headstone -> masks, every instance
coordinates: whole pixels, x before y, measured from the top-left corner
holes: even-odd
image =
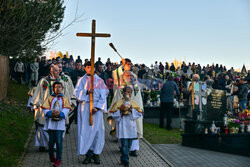
[[[194,104],[193,119],[196,120],[205,120],[206,118],[207,99],[207,91],[206,93],[207,88],[206,83],[202,82],[194,82]],[[192,82],[188,82],[188,88],[191,83]]]
[[[227,108],[226,103],[226,91],[214,89],[207,89],[207,119],[205,120],[216,121],[223,121],[223,117],[226,112]]]

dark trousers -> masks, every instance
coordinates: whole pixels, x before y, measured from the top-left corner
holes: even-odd
[[[60,161],[61,161],[62,157],[62,142],[63,138],[62,136],[64,131],[60,130],[50,130],[48,131],[49,137],[49,156],[52,157],[54,156],[54,146],[56,143],[56,159]]]
[[[21,84],[21,79],[22,81],[23,75],[25,73],[20,72],[16,72],[16,79],[19,84]]]
[[[162,128],[164,127],[164,123],[165,113],[167,116],[167,128],[171,128],[172,110],[173,112],[173,102],[161,102],[160,111],[160,127]]]
[[[129,164],[129,151],[131,147],[132,143],[132,139],[124,138],[122,138],[121,141],[121,161],[126,164]]]

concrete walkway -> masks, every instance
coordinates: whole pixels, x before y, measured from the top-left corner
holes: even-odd
[[[101,161],[101,165],[95,165],[94,163],[87,165],[81,164],[85,156],[77,156],[77,126],[73,123],[71,127],[71,132],[65,136],[63,143],[63,150],[62,167],[73,167],[84,166],[89,167],[93,166],[106,167],[113,167],[122,166],[120,163],[120,154],[117,142],[109,135],[110,127],[107,122],[105,118],[105,145],[102,153],[100,157]],[[171,163],[166,159],[157,151],[144,139],[140,139],[140,150],[138,153],[138,157],[130,157],[130,166],[135,167],[133,166],[144,167],[164,167],[171,166]],[[38,152],[38,148],[34,147],[35,132],[32,132],[30,141],[28,144],[28,150],[23,159],[20,166],[27,167],[48,167],[54,165],[49,160],[48,152]]]
[[[238,155],[219,152],[212,151],[203,149],[199,149],[195,148],[187,147],[177,144],[156,144],[152,146],[154,147],[167,159],[176,167],[249,167],[250,165],[250,157],[242,156]]]

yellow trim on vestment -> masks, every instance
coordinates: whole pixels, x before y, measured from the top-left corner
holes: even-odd
[[[31,88],[28,92],[28,96],[31,96],[32,97],[35,91],[36,87]]]
[[[126,100],[122,99],[117,102],[112,106],[111,107],[109,112],[112,113],[113,113],[120,109],[121,105],[125,103],[123,102]],[[138,112],[142,113],[142,111],[139,105],[135,102],[131,100],[130,101],[131,106],[132,104],[132,108],[136,109]]]
[[[54,98],[57,98],[54,96],[49,96],[44,102],[42,106],[43,109],[46,109],[51,110],[51,102],[52,102]],[[70,103],[67,97],[64,96],[59,98],[62,98],[63,102],[63,104],[62,108],[67,108],[71,110],[72,110]]]

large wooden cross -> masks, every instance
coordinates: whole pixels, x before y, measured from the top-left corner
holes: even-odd
[[[110,34],[96,33],[96,21],[94,20],[92,20],[92,32],[90,33],[77,33],[76,36],[81,37],[91,37],[91,89],[95,88],[94,87],[94,68],[95,58],[94,60],[95,56],[95,37],[111,37],[111,35]],[[93,124],[93,116],[92,112],[93,106],[93,92],[90,92],[90,112],[89,123],[91,127]]]

